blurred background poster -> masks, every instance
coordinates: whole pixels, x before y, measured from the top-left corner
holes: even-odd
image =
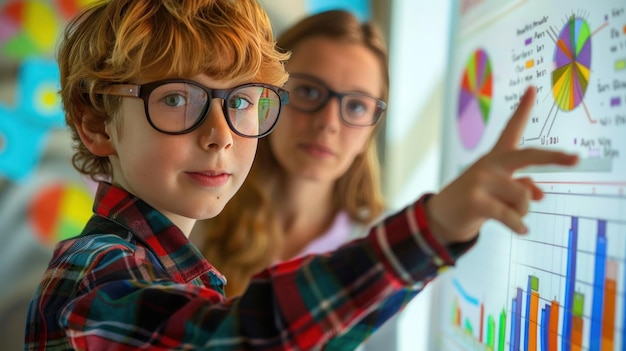
[[[81,177],[71,164],[71,141],[65,127],[64,116],[59,95],[59,72],[55,60],[56,46],[65,24],[83,7],[94,0],[0,0],[0,350],[22,349],[25,317],[32,293],[46,266],[57,241],[77,235],[91,215],[91,207],[95,186],[91,180]],[[341,7],[353,10],[361,19],[369,16],[368,1],[290,1],[286,4],[282,1],[262,1],[267,8],[277,32],[306,14],[331,8]]]
[[[71,146],[69,137],[64,127],[64,117],[59,96],[59,71],[54,59],[57,40],[66,22],[88,1],[73,0],[25,1],[4,1],[0,2],[0,282],[0,344],[3,349],[22,349],[25,317],[31,295],[50,257],[52,248],[57,241],[77,234],[89,217],[92,198],[92,184],[81,178],[71,165]]]

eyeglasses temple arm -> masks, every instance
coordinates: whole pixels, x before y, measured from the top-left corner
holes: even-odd
[[[287,90],[283,90],[279,92],[279,94],[282,106],[283,105],[285,105],[289,103],[289,93]]]
[[[97,93],[109,95],[119,96],[138,97],[140,96],[140,85],[124,84],[116,84],[114,85],[105,86],[101,89],[97,90]]]

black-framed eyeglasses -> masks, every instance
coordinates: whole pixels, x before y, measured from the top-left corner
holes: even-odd
[[[166,134],[175,135],[188,133],[199,127],[207,117],[213,99],[219,98],[224,100],[222,107],[224,115],[231,130],[236,134],[243,137],[258,138],[265,136],[271,132],[276,124],[282,108],[289,100],[289,95],[286,90],[272,85],[260,83],[248,83],[228,89],[212,89],[190,80],[184,79],[166,79],[138,85],[132,84],[110,84],[97,92],[102,94],[141,98],[144,102],[146,116],[151,126],[158,131]]]
[[[376,124],[382,114],[386,108],[386,103],[379,99],[364,93],[354,92],[341,93],[330,89],[325,82],[314,76],[301,73],[290,73],[290,77],[285,87],[289,92],[290,98],[289,106],[303,112],[316,112],[322,109],[332,97],[336,97],[339,101],[340,105],[340,116],[342,121],[348,125],[353,126],[370,126]]]

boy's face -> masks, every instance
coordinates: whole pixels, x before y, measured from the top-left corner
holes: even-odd
[[[257,139],[240,137],[230,130],[222,110],[222,100],[216,98],[212,101],[208,116],[198,128],[186,134],[178,135],[166,135],[151,127],[145,115],[144,104],[141,99],[126,97],[122,99],[118,122],[107,124],[106,130],[115,151],[110,157],[113,168],[113,183],[123,188],[146,202],[168,217],[184,232],[188,234],[196,219],[215,217],[241,186],[250,169],[257,148]],[[205,74],[190,78],[208,87],[215,88],[228,88],[242,83],[211,80]]]

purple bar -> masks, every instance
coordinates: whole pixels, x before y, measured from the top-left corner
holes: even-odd
[[[516,324],[517,318],[516,314],[517,306],[517,298],[513,298],[512,301],[512,307],[511,312],[512,310],[511,328],[510,332],[511,338],[509,350],[510,351],[519,351],[519,346],[517,350],[515,347],[516,347],[514,339],[515,331],[517,328]]]
[[[531,290],[531,284],[532,278],[530,274],[528,277],[526,297],[526,306],[525,313],[526,311],[525,317],[526,315],[525,321],[524,346],[524,350],[528,350],[529,348],[529,338],[530,326],[531,320],[530,322],[531,308],[531,295],[532,297]]]
[[[522,289],[518,287],[517,290],[516,299],[515,314],[514,318],[516,319],[515,325],[515,329],[513,337],[513,350],[520,350],[521,342],[520,344],[521,339],[521,335],[522,313]]]
[[[525,40],[525,44],[526,46],[532,44],[532,37],[530,37]]]
[[[573,312],[573,300],[575,291],[576,269],[576,260],[578,233],[578,217],[571,217],[571,228],[569,229],[568,248],[566,272],[564,311],[562,339],[561,338],[562,346],[561,351],[570,351],[571,349],[572,326]]]

